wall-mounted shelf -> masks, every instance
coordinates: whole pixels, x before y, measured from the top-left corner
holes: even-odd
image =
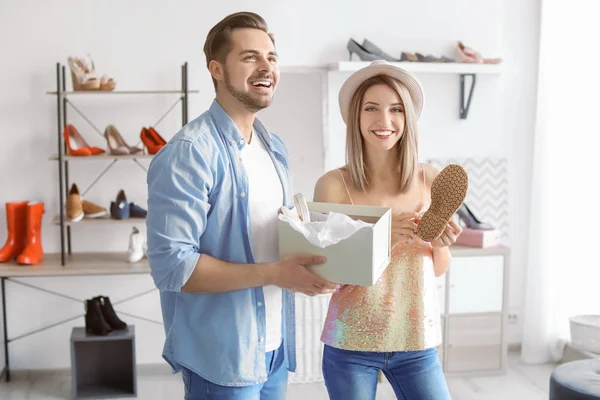
[[[503,64],[482,64],[460,63],[442,63],[420,62],[397,62],[390,64],[410,72],[421,73],[444,74],[500,74],[503,70]],[[329,71],[354,72],[371,64],[370,62],[356,61],[343,61],[329,65]]]
[[[390,64],[416,74],[452,74],[459,75],[460,91],[460,106],[459,115],[462,120],[467,118],[478,74],[501,74],[503,70],[503,64],[483,64],[461,63],[437,63],[415,62],[398,62]],[[343,72],[354,72],[360,69],[368,66],[371,62],[355,61],[344,61],[332,64],[328,67],[330,71]],[[471,78],[471,84],[467,94],[465,93],[466,81],[467,76]]]

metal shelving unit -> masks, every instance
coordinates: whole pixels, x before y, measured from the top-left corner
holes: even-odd
[[[67,255],[72,255],[71,236],[71,224],[65,219],[65,205],[66,197],[69,186],[69,162],[110,161],[109,165],[102,171],[82,193],[82,196],[101,179],[103,175],[119,161],[133,161],[147,173],[147,168],[139,161],[145,159],[151,159],[152,155],[142,154],[118,156],[107,154],[88,156],[69,156],[63,136],[63,131],[68,122],[68,108],[72,109],[84,119],[98,135],[103,136],[102,131],[95,126],[77,107],[71,99],[73,97],[89,96],[108,97],[123,95],[178,95],[174,104],[152,126],[157,125],[181,102],[181,111],[182,127],[188,123],[188,95],[200,92],[188,89],[188,65],[186,61],[181,67],[181,89],[177,90],[119,90],[109,91],[95,90],[67,91],[66,84],[66,66],[60,63],[56,63],[56,91],[45,92],[49,95],[55,96],[57,113],[57,153],[51,156],[50,160],[58,161],[59,165],[58,171],[59,199],[59,215],[53,220],[60,228],[61,248],[60,257],[62,267],[67,263]],[[102,223],[123,222],[118,220],[107,220],[103,219]],[[89,225],[97,226],[97,223]]]

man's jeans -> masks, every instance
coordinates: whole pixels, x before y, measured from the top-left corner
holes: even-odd
[[[268,379],[265,383],[243,387],[233,387],[217,385],[206,380],[185,368],[182,369],[182,375],[185,391],[185,400],[284,400],[286,396],[288,373],[284,363],[284,353],[283,346],[280,347],[274,351],[266,353],[266,364],[268,371]]]

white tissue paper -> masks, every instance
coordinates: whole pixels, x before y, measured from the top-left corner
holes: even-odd
[[[326,214],[310,211],[310,222],[305,222],[301,221],[295,209],[289,210],[283,206],[282,213],[278,215],[280,220],[288,223],[295,230],[300,233],[312,244],[321,248],[328,247],[348,238],[362,228],[372,226],[372,224],[359,220],[355,220],[344,214],[331,212]]]

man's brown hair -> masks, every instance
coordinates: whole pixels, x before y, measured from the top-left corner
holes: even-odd
[[[258,14],[251,12],[239,12],[227,16],[214,26],[208,33],[204,46],[204,51],[206,58],[207,68],[211,60],[215,60],[223,64],[227,55],[232,49],[231,38],[231,34],[234,29],[245,28],[251,28],[261,30],[268,34],[274,45],[275,41],[273,35],[268,32],[268,27],[264,19]],[[213,77],[213,82],[216,90],[217,86],[217,82]]]

